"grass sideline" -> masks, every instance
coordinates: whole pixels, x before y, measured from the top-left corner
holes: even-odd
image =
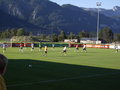
[[[75,52],[75,48],[66,49],[68,50],[67,56],[65,56],[61,53],[63,48],[58,48],[52,49],[54,48],[48,48],[48,56],[43,56],[43,50],[39,52],[38,48],[35,48],[35,51],[31,52],[29,48],[25,49],[23,53],[19,52],[19,48],[7,48],[7,51],[3,54],[9,58],[9,62],[8,66],[7,71],[4,78],[6,79],[8,90],[118,90],[120,89],[119,85],[120,77],[120,52],[116,53],[115,54],[115,50],[111,49],[100,49],[88,48],[88,53],[82,52],[82,48],[80,48],[79,52]],[[0,52],[1,53],[2,53],[2,49],[1,47]],[[29,65],[33,65],[30,68]]]

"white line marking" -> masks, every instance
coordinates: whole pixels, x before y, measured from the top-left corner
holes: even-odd
[[[85,78],[98,77],[107,75],[111,75],[120,74],[120,72],[115,72],[117,73],[111,73],[107,74],[109,73],[103,74],[98,74],[85,76],[76,77],[68,78],[59,79],[49,80],[36,82],[29,83],[15,84],[11,85],[7,85],[7,87],[12,87],[19,86],[23,86],[30,85],[43,83],[56,82],[60,81],[71,80],[76,79]]]

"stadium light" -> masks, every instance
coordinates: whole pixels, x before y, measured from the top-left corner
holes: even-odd
[[[98,10],[97,21],[97,42],[99,38],[99,20],[100,22],[99,17],[99,7],[101,6],[102,2],[96,2],[97,8],[98,6]]]

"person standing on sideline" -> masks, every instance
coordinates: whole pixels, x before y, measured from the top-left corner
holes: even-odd
[[[26,49],[27,44],[25,42],[24,45],[24,49]]]
[[[39,43],[39,51],[41,51],[42,47],[42,45],[40,41]]]
[[[34,43],[31,43],[31,51],[35,50],[34,49]]]
[[[75,48],[76,48],[76,52],[78,52],[79,48],[79,47],[78,43]]]
[[[44,51],[44,55],[42,56],[47,56],[48,48],[49,47],[45,46]]]
[[[0,54],[0,90],[7,90],[5,82],[3,76],[6,70],[7,64],[8,64],[8,60],[4,55]]]
[[[63,52],[66,57],[67,50],[67,47],[66,46],[63,48]]]
[[[3,43],[3,54],[6,50],[6,43]]]
[[[70,42],[68,46],[70,50],[71,47],[71,43]]]
[[[55,44],[52,44],[52,48],[56,47],[55,46]]]
[[[20,43],[20,47],[19,51],[22,52],[23,52],[23,43]]]
[[[118,50],[118,46],[116,44],[114,47],[116,51],[115,51],[117,54]]]
[[[86,52],[87,52],[86,48],[86,44],[84,44],[83,47],[83,51]]]

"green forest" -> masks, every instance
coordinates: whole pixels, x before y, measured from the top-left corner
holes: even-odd
[[[96,37],[96,33],[94,32],[89,32],[82,30],[77,34],[73,33],[74,32],[66,33],[62,30],[57,34],[55,33],[48,34],[44,33],[34,34],[32,32],[28,32],[23,28],[19,28],[17,29],[8,29],[1,32],[0,33],[0,39],[10,39],[15,36],[27,36],[31,37],[31,40],[34,41],[46,41],[55,42],[64,41],[64,39],[78,39],[78,41],[82,38],[91,38],[95,37],[94,38]],[[99,31],[99,40],[100,40],[107,43],[115,42],[115,41],[119,42],[120,40],[120,34],[118,33],[113,33],[113,32],[110,28],[106,27],[104,28],[103,29]]]

